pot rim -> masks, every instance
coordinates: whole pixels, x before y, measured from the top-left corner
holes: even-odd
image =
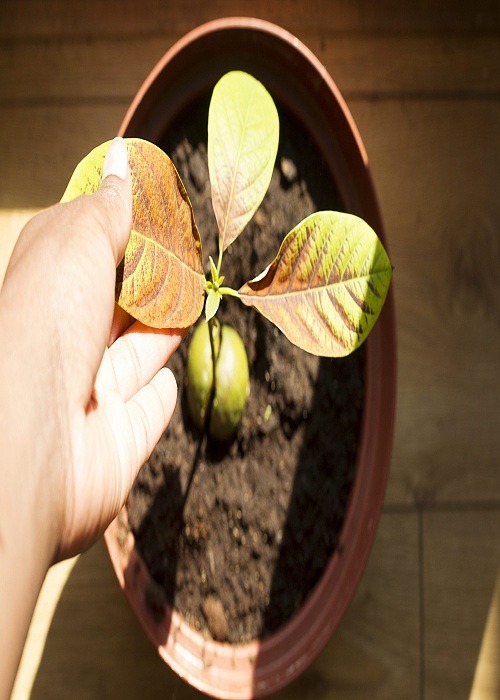
[[[143,82],[130,105],[122,121],[118,134],[124,135],[133,117],[142,101],[167,65],[176,57],[187,49],[191,44],[208,35],[228,30],[249,29],[273,36],[280,41],[286,43],[303,56],[314,68],[342,108],[351,129],[364,163],[368,168],[368,157],[365,147],[350,111],[338,87],[324,66],[310,49],[299,39],[289,31],[269,21],[249,16],[231,16],[211,20],[192,29],[174,43],[157,62]]]
[[[396,352],[393,289],[392,283],[384,307],[367,342],[365,388],[365,404],[361,429],[356,475],[340,537],[340,542],[319,581],[297,613],[280,629],[263,640],[241,645],[233,645],[207,640],[183,621],[175,610],[168,609],[160,621],[153,621],[144,599],[144,587],[148,585],[148,571],[133,547],[133,537],[131,532],[124,552],[117,540],[117,522],[112,524],[105,535],[107,547],[118,579],[139,619],[164,660],[182,677],[201,691],[221,698],[241,700],[266,695],[283,687],[300,674],[319,654],[337,627],[354,594],[369,556],[382,508],[389,468],[395,417],[396,385]],[[150,72],[127,111],[119,131],[119,135],[138,135],[130,133],[137,113],[144,109],[148,98],[172,61],[177,60],[197,42],[222,32],[253,30],[276,40],[299,56],[299,60],[307,64],[339,109],[350,139],[348,147],[354,155],[363,193],[367,198],[367,218],[387,248],[381,216],[369,169],[367,153],[353,118],[337,86],[321,62],[299,39],[283,28],[264,20],[246,17],[228,17],[210,21],[188,32],[169,49]]]

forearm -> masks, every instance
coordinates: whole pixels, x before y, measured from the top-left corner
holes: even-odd
[[[0,648],[0,698],[9,697],[34,607],[47,570],[52,561],[56,545],[55,514],[50,512],[53,500],[46,495],[55,486],[51,466],[55,433],[51,413],[47,409],[48,401],[43,407],[44,391],[40,375],[41,359],[36,353],[44,353],[42,339],[32,336],[33,346],[28,349],[32,357],[25,357],[27,349],[20,336],[26,329],[29,314],[17,318],[7,310],[11,305],[1,303],[5,295],[0,294],[0,428],[1,432],[0,455],[1,480],[0,487]]]
[[[172,373],[161,368],[180,341],[180,334],[137,332],[107,350],[113,320],[116,267],[123,256],[130,233],[132,218],[132,196],[125,141],[116,138],[107,153],[103,168],[106,175],[97,193],[51,208],[33,218],[22,231],[11,258],[0,296],[0,700],[9,696],[33,611],[46,571],[56,559],[90,546],[117,514],[141,465],[147,458],[168,422],[175,404],[176,386]],[[124,326],[112,329],[112,338],[119,336]]]
[[[16,478],[11,478],[6,493],[7,498],[0,498],[0,617],[2,621],[0,628],[0,698],[8,698],[15,678],[31,618],[41,586],[50,562],[46,555],[47,549],[43,543],[43,530],[40,537],[29,513],[33,508],[28,498],[23,498],[24,503],[11,499],[9,504],[9,493],[13,489],[22,490],[23,484]],[[7,466],[3,462],[2,470]]]

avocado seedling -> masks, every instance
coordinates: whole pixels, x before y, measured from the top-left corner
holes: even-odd
[[[133,221],[130,239],[117,275],[116,300],[121,307],[144,324],[158,328],[191,326],[200,316],[205,305],[205,321],[195,330],[188,353],[188,406],[195,425],[220,440],[228,440],[234,435],[243,412],[248,392],[248,363],[243,343],[234,329],[219,324],[216,316],[222,297],[231,296],[252,307],[277,326],[291,342],[308,352],[325,357],[344,357],[362,344],[373,327],[386,299],[392,272],[389,258],[375,232],[361,218],[344,212],[322,211],[309,215],[286,235],[275,257],[266,269],[238,289],[225,286],[221,267],[225,252],[242,232],[262,202],[270,182],[277,153],[279,137],[279,117],[274,101],[261,83],[245,72],[233,71],[223,76],[214,88],[208,114],[208,163],[213,207],[218,229],[218,262],[211,260],[208,279],[203,272],[201,239],[186,190],[170,158],[156,146],[140,139],[127,139],[133,192]],[[97,190],[109,141],[93,150],[75,170],[62,201]]]

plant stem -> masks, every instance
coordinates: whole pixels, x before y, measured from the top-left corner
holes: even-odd
[[[229,287],[220,287],[218,291],[222,295],[226,295],[231,296],[237,298],[240,296],[238,291],[233,289]]]
[[[223,255],[223,251],[219,243],[219,249],[217,267],[217,275],[220,276],[222,260]]]
[[[196,451],[183,500],[183,513],[185,508],[189,494],[199,462],[202,452],[205,448],[209,433],[209,429],[212,407],[215,394],[215,390],[216,364],[220,349],[221,342],[221,330],[219,321],[214,317],[208,321],[212,360],[213,379],[205,416],[203,433],[200,437]]]
[[[184,514],[189,495],[194,478],[196,472],[200,461],[201,456],[205,448],[206,443],[207,439],[207,433],[205,432],[199,436],[198,442],[195,455],[192,464],[188,480],[184,494],[182,508],[182,513]]]
[[[215,379],[215,367],[217,359],[219,354],[220,348],[220,332],[221,334],[220,324],[216,317],[212,317],[208,322],[209,326],[209,333],[212,355],[214,377]]]
[[[209,329],[209,334],[212,359],[212,385],[208,401],[204,424],[204,433],[208,435],[210,422],[213,401],[215,396],[216,384],[216,365],[221,345],[221,329],[219,321],[214,316],[208,321]]]

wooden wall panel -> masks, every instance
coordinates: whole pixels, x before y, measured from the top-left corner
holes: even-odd
[[[419,502],[485,500],[500,500],[500,475],[494,455],[500,454],[500,434],[496,427],[499,415],[495,382],[500,342],[500,287],[497,280],[497,266],[500,259],[500,199],[492,192],[492,183],[500,183],[500,101],[448,101],[430,100],[370,102],[353,100],[350,104],[367,148],[387,230],[394,272],[398,329],[399,368],[400,376],[396,439],[388,498],[389,502],[411,499]]]
[[[190,0],[166,2],[162,0],[142,0],[139,6],[135,0],[90,0],[80,3],[70,3],[65,0],[4,0],[0,5],[0,36],[47,36],[148,35],[169,32],[180,34],[203,22],[222,16],[249,15],[261,17],[280,24],[291,31],[302,31],[322,34],[336,31],[377,32],[490,32],[500,29],[500,7],[495,0],[442,0],[432,3],[422,0],[381,0],[375,3],[370,0],[307,0],[254,0],[250,6],[247,0]]]
[[[4,179],[0,191],[0,208],[12,209],[31,207],[45,207],[59,200],[76,165],[92,148],[116,134],[126,109],[127,103],[98,104],[71,103],[63,105],[28,105],[0,108],[0,156],[8,174]]]
[[[440,36],[341,34],[309,34],[301,27],[296,34],[314,52],[327,68],[345,96],[379,99],[391,96],[419,99],[436,95],[451,97],[496,97],[500,92],[500,42],[496,36]],[[173,34],[152,37],[110,38],[6,41],[0,54],[0,105],[24,102],[44,102],[58,100],[102,100],[131,99],[151,69],[178,37]]]

